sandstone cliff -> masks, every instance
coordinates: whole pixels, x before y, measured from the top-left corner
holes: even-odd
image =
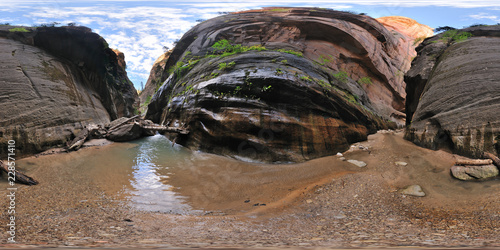
[[[168,59],[172,51],[171,49],[160,56],[154,63],[150,72],[150,75],[144,87],[139,96],[141,104],[147,103],[152,97],[161,85],[165,79],[162,79],[165,71],[165,67]]]
[[[14,27],[0,26],[0,102],[2,106],[0,113],[0,154],[5,154],[7,140],[11,139],[15,140],[19,155],[39,152],[54,146],[60,146],[72,138],[76,132],[89,123],[105,123],[122,116],[129,116],[133,114],[137,97],[137,93],[125,73],[124,64],[120,66],[120,60],[116,53],[109,49],[105,40],[85,27],[53,27],[25,28],[29,32],[15,32],[9,31]]]
[[[168,59],[161,79],[167,79],[149,104],[146,117],[158,123],[187,127],[192,132],[187,136],[167,135],[179,143],[193,149],[241,158],[266,161],[301,161],[332,154],[346,149],[350,143],[366,139],[368,134],[396,124],[388,121],[401,122],[404,118],[405,85],[403,81],[404,70],[408,68],[410,55],[401,54],[400,40],[373,18],[344,12],[309,8],[270,8],[262,10],[248,11],[222,16],[203,22],[187,32],[179,42]]]
[[[500,117],[497,113],[500,109],[500,57],[500,26],[484,26],[446,32],[425,40],[417,49],[418,56],[414,61],[411,69],[405,77],[407,84],[407,101],[406,105],[407,121],[407,129],[406,138],[422,146],[430,148],[448,148],[455,152],[469,156],[478,157],[485,151],[498,154],[500,150]],[[473,36],[468,39],[469,34],[464,32],[468,32]]]

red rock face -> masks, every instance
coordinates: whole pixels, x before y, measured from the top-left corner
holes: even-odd
[[[332,154],[347,149],[349,143],[366,139],[367,135],[379,129],[394,125],[387,120],[402,122],[405,94],[403,80],[403,70],[408,60],[406,55],[401,56],[400,41],[382,25],[371,17],[335,11],[304,8],[281,8],[244,12],[219,17],[203,22],[185,34],[168,59],[162,78],[166,80],[149,105],[146,117],[158,123],[187,127],[191,133],[186,136],[167,135],[189,148],[240,158],[265,161],[301,161]],[[238,52],[218,47],[213,44],[224,40],[230,41],[231,46],[241,48]]]
[[[162,80],[162,76],[164,72],[167,61],[172,51],[171,49],[160,56],[154,63],[150,72],[150,75],[144,87],[139,96],[141,105],[150,100],[157,90],[161,84],[165,79]]]

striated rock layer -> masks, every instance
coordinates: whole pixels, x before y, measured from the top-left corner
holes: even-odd
[[[60,146],[73,138],[75,133],[89,123],[106,123],[118,117],[133,115],[137,94],[124,69],[125,65],[123,59],[109,48],[105,40],[85,27],[41,27],[34,30],[30,28],[30,32],[10,32],[11,27],[3,25],[0,29],[0,102],[2,106],[0,113],[0,154],[5,155],[7,140],[16,140],[17,155],[36,153],[55,146]]]
[[[147,104],[158,89],[162,84],[166,80],[162,78],[166,69],[165,67],[168,59],[172,51],[171,49],[160,56],[154,63],[150,72],[150,75],[144,87],[139,96],[141,105],[145,103]]]
[[[406,138],[422,146],[430,148],[448,148],[457,153],[474,157],[480,157],[484,151],[499,155],[500,149],[500,117],[498,113],[500,106],[500,25],[475,27],[456,31],[456,36],[449,38],[454,33],[441,34],[426,40],[417,48],[418,56],[414,61],[411,69],[405,77],[407,84],[407,101],[406,105],[407,121],[407,129]],[[460,41],[459,36],[464,37],[467,33],[462,32],[469,32],[474,36]]]
[[[382,25],[371,17],[336,11],[306,8],[270,8],[261,10],[230,14],[203,22],[186,33],[168,58],[162,78],[166,80],[149,104],[146,118],[158,123],[189,128],[188,136],[167,134],[179,143],[193,149],[251,160],[297,162],[345,151],[350,143],[366,139],[368,134],[393,125],[404,120],[404,92],[403,71],[410,64],[406,54],[401,55],[400,41]]]

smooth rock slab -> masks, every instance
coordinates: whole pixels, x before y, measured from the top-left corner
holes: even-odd
[[[411,185],[407,187],[401,190],[400,189],[400,193],[407,195],[410,195],[419,197],[423,197],[426,195],[424,191],[422,190],[421,186],[417,185]]]
[[[364,167],[368,166],[367,165],[365,162],[356,160],[348,160],[346,161],[361,168]]]
[[[495,177],[499,175],[499,171],[497,167],[492,164],[488,165],[472,166],[455,166],[451,167],[451,172],[452,176],[458,179],[467,181],[468,180],[482,180],[491,178]]]

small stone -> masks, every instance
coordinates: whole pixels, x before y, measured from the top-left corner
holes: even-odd
[[[337,214],[333,215],[333,218],[338,219],[343,219],[348,217],[344,214],[345,213],[340,212]]]
[[[346,161],[346,159],[347,158],[343,157],[338,158],[342,161]]]
[[[352,164],[362,168],[362,167],[366,167],[368,165],[365,162],[356,160],[348,160],[346,161]]]
[[[309,199],[305,201],[307,202],[306,203],[310,204],[310,203],[314,202],[310,199]]]
[[[394,163],[399,166],[403,166],[403,167],[408,165],[408,163],[400,161]]]
[[[338,157],[343,157],[343,154],[339,152],[335,155]]]
[[[401,190],[400,189],[400,193],[404,194],[409,195],[420,197],[424,197],[426,195],[424,191],[422,190],[421,186],[417,185],[411,185],[407,187]]]

